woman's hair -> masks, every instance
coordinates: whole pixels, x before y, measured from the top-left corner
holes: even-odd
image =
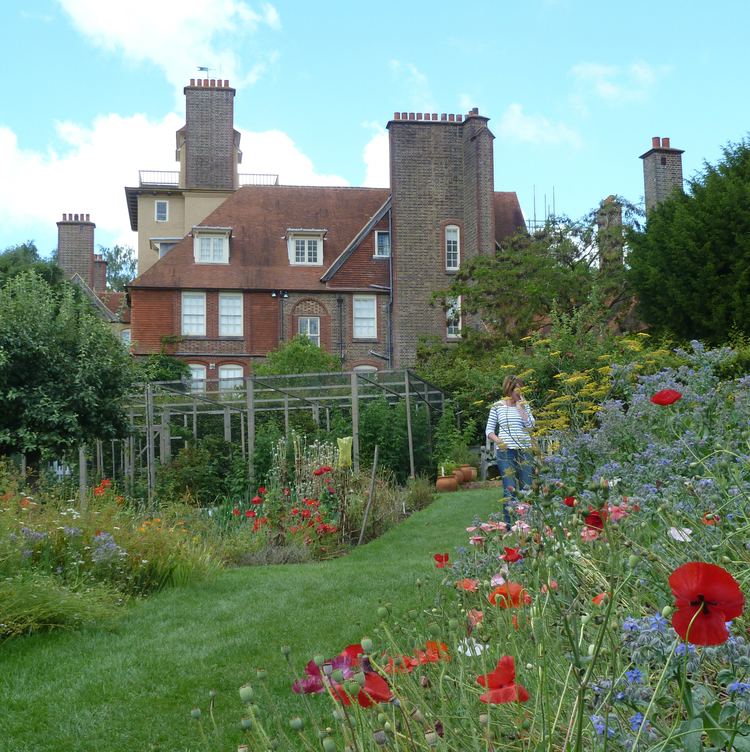
[[[505,377],[503,384],[503,397],[510,397],[513,391],[517,388],[523,388],[524,384],[523,381],[514,375],[509,375]]]

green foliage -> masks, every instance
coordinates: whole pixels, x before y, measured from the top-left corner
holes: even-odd
[[[0,288],[12,278],[23,272],[33,272],[53,286],[59,285],[64,277],[63,270],[52,260],[46,260],[41,258],[34,242],[30,240],[25,243],[6,248],[0,255]]]
[[[478,314],[487,330],[498,338],[516,341],[538,327],[539,323],[555,311],[569,315],[588,300],[597,288],[606,291],[606,319],[615,317],[618,304],[627,297],[621,259],[622,253],[622,234],[621,211],[629,223],[636,222],[637,210],[622,199],[612,199],[578,221],[562,217],[552,218],[541,228],[531,233],[522,231],[503,241],[493,254],[482,254],[464,263],[449,288],[437,297],[446,308],[451,299],[461,298],[461,311],[466,314]],[[472,336],[471,328],[465,328],[463,336]],[[610,262],[600,265],[600,256]]]
[[[259,486],[267,482],[274,465],[274,449],[283,436],[283,430],[279,420],[272,415],[262,420],[257,420],[253,458],[253,468],[255,481]]]
[[[129,246],[115,245],[111,248],[100,246],[99,252],[107,263],[106,276],[107,288],[118,291],[123,291],[136,275],[137,261],[134,249]]]
[[[137,371],[136,377],[140,381],[150,382],[157,381],[178,381],[184,378],[190,378],[190,370],[188,366],[185,362],[165,353],[154,353],[136,361]]]
[[[0,290],[0,453],[25,452],[33,458],[46,450],[60,455],[82,442],[98,438],[112,438],[125,435],[126,417],[122,399],[133,380],[132,361],[112,331],[92,311],[88,303],[78,298],[70,285],[65,284],[56,289],[35,273],[26,271],[8,280]]]
[[[201,439],[181,449],[169,464],[158,467],[156,492],[159,499],[173,501],[185,501],[202,506],[214,504],[222,497],[241,495],[246,492],[247,480],[247,465],[238,448],[218,437],[210,436]]]
[[[701,175],[690,181],[687,194],[677,192],[650,212],[644,232],[631,232],[628,241],[631,249],[628,259],[632,284],[638,297],[640,314],[652,326],[682,339],[698,339],[713,343],[725,342],[732,328],[750,335],[750,143],[746,140],[736,144],[729,143],[723,150],[723,158],[716,166],[706,164]]]
[[[258,364],[255,368],[255,373],[259,375],[296,374],[303,373],[321,373],[339,371],[341,367],[340,360],[314,344],[305,335],[297,335],[290,340],[281,344],[278,348],[268,354],[266,362]]]

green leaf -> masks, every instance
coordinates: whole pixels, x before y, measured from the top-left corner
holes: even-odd
[[[702,748],[702,744],[701,740],[703,728],[703,720],[699,717],[687,720],[681,723],[678,729],[680,736],[681,747],[687,752],[701,752]]]

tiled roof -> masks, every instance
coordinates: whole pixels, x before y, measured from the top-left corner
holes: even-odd
[[[495,192],[493,198],[494,202],[495,220],[495,230],[496,240],[499,241],[525,227],[525,221],[515,192]]]
[[[202,221],[202,226],[232,226],[229,265],[194,263],[192,237],[183,238],[172,250],[132,283],[131,287],[154,287],[214,289],[284,289],[300,291],[325,289],[320,277],[382,205],[390,193],[388,189],[332,187],[282,186],[247,186],[239,189],[218,208]],[[323,266],[289,266],[286,236],[288,228],[326,228]]]
[[[384,205],[390,194],[389,189],[337,187],[282,186],[247,186],[239,189],[201,222],[202,227],[232,227],[229,264],[195,264],[192,239],[190,235],[177,243],[171,251],[131,283],[132,288],[225,289],[244,289],[304,291],[319,291],[327,288],[321,279]],[[286,235],[289,228],[325,228],[324,263],[320,266],[289,266]],[[507,237],[525,225],[515,192],[496,192],[493,197],[497,240]]]

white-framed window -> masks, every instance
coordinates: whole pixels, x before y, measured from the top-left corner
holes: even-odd
[[[320,318],[312,316],[304,316],[298,318],[298,334],[307,336],[310,341],[317,346],[320,347]]]
[[[460,296],[456,298],[448,299],[449,306],[446,312],[446,334],[448,338],[461,338],[461,300]]]
[[[458,270],[460,263],[460,234],[459,227],[455,225],[448,225],[445,229],[445,264],[446,270]]]
[[[228,263],[228,237],[223,235],[199,235],[194,238],[195,259],[197,263]]]
[[[323,265],[323,231],[302,233],[288,231],[287,237],[288,249],[289,263],[293,265]]]
[[[125,328],[120,333],[120,338],[123,345],[128,349],[131,345],[131,328]]]
[[[182,292],[181,335],[206,336],[206,297],[204,292]]]
[[[218,371],[219,381],[219,391],[226,391],[241,388],[243,383],[244,374],[242,366],[238,365],[224,365],[219,367]]]
[[[377,325],[376,296],[366,295],[368,296],[353,296],[353,337],[361,339],[377,339]]]
[[[155,214],[154,217],[156,222],[168,222],[168,212],[169,202],[166,200],[155,200],[154,207]]]
[[[219,293],[219,336],[243,336],[243,297],[242,293]]]
[[[376,231],[375,236],[375,258],[385,258],[390,257],[391,253],[390,235],[390,231]]]
[[[199,364],[188,364],[190,371],[190,387],[192,392],[204,392],[206,388],[206,366]]]

